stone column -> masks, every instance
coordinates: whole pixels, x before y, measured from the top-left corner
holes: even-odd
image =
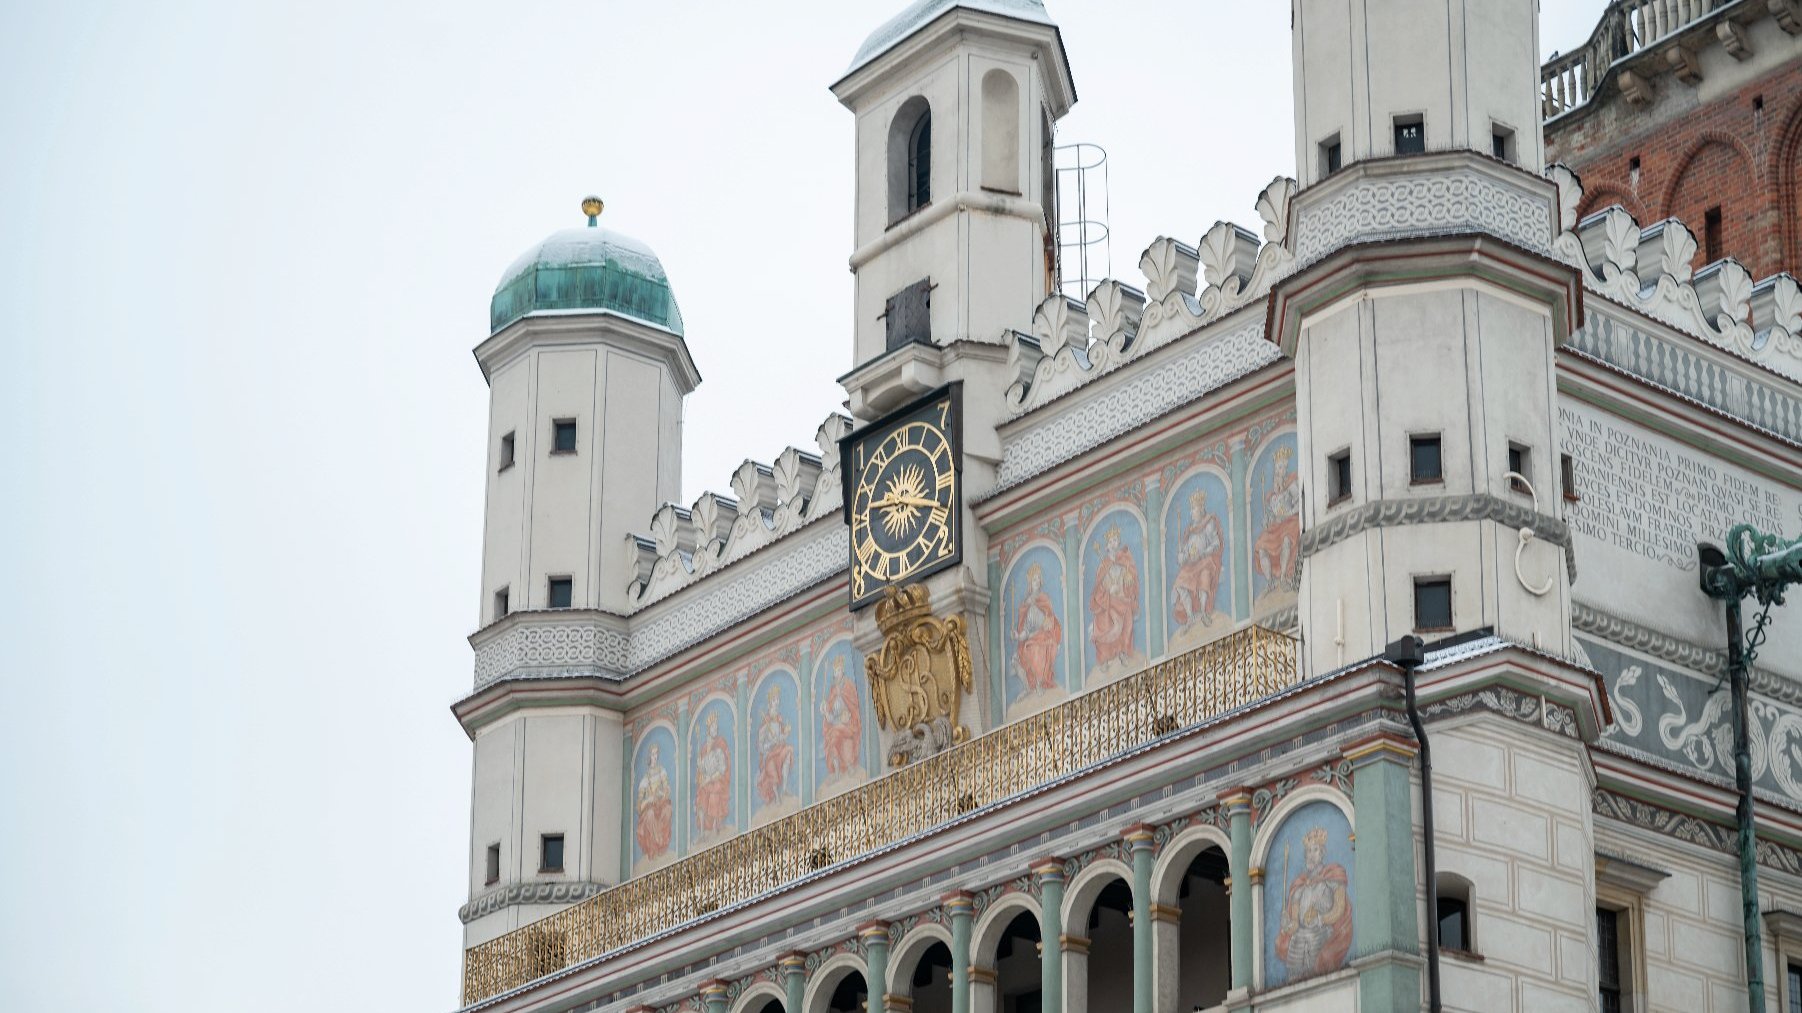
[[[1228,883],[1231,939],[1231,987],[1237,990],[1251,985],[1254,948],[1252,912],[1254,892],[1251,885],[1250,866],[1252,835],[1250,822],[1251,798],[1249,791],[1241,789],[1221,797],[1220,802],[1229,820],[1230,847]]]
[[[866,983],[869,997],[868,1006],[870,1013],[883,1013],[888,992],[887,973],[890,937],[886,922],[873,921],[859,925],[857,932],[864,945],[866,958]]]
[[[1132,890],[1133,900],[1132,923],[1133,947],[1133,1013],[1152,1013],[1155,987],[1152,958],[1154,939],[1150,897],[1152,872],[1155,855],[1153,836],[1149,826],[1139,824],[1128,828],[1124,835],[1132,860]]]
[[[998,971],[996,967],[973,964],[970,969],[971,989],[970,1009],[975,1013],[1000,1013],[997,990]]]
[[[973,896],[965,891],[955,891],[942,896],[942,902],[951,917],[952,942],[951,946],[952,968],[952,1013],[970,1013],[970,954],[973,913]]]
[[[1150,914],[1153,925],[1153,942],[1152,957],[1155,985],[1154,1008],[1159,1011],[1176,1011],[1180,988],[1180,931],[1181,907],[1163,905],[1155,902],[1150,905]]]
[[[805,957],[798,953],[790,953],[780,958],[778,964],[785,990],[784,1006],[786,1013],[801,1013],[805,999]]]
[[[705,983],[700,990],[706,1013],[727,1013],[728,997],[728,986],[726,982],[717,979]]]
[[[1380,735],[1348,747],[1344,754],[1353,764],[1353,800],[1356,816],[1353,871],[1355,944],[1350,959],[1359,966],[1360,1009],[1396,1009],[1418,1003],[1421,989],[1417,872],[1415,868],[1414,827],[1411,771],[1416,748],[1412,741],[1389,735]]]
[[[1088,1013],[1088,985],[1087,962],[1091,940],[1085,936],[1065,934],[1059,937],[1064,974],[1062,997],[1066,1013]]]
[[[1063,1013],[1062,962],[1063,941],[1061,909],[1066,882],[1063,862],[1056,858],[1049,858],[1032,865],[1031,870],[1039,884],[1042,913],[1040,929],[1041,989],[1041,1013]]]

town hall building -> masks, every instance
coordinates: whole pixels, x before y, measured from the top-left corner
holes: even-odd
[[[1737,524],[1786,540],[1802,529],[1802,23],[1799,0],[1613,0],[1590,40],[1541,66],[1537,0],[1292,0],[1294,156],[1230,223],[1173,223],[1126,276],[1072,294],[1054,172],[1057,124],[1079,97],[1059,26],[1041,0],[916,0],[875,30],[832,82],[855,146],[854,305],[843,405],[790,448],[759,448],[716,490],[683,494],[681,423],[712,337],[688,338],[672,280],[649,245],[601,226],[599,200],[504,271],[476,357],[491,394],[474,685],[451,708],[474,746],[461,1008],[499,1013],[952,1013],[1473,1010],[1742,1011],[1758,974],[1769,1011],[1802,1010],[1802,611],[1745,604],[1758,649],[1746,677],[1753,848],[1741,869],[1728,631],[1701,542],[1743,558]]]

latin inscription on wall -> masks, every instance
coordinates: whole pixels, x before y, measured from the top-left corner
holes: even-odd
[[[1576,502],[1561,500],[1556,489],[1540,492],[1541,509],[1561,512],[1572,528],[1577,575],[1572,591],[1577,602],[1692,644],[1718,647],[1724,637],[1720,605],[1703,596],[1697,584],[1697,542],[1722,543],[1733,525],[1746,522],[1765,532],[1793,538],[1802,530],[1802,490],[1777,482],[1724,458],[1710,455],[1639,424],[1567,398],[1559,406],[1562,451],[1573,456]],[[1760,656],[1760,665],[1802,677],[1802,622],[1773,623],[1771,639]],[[1539,475],[1557,480],[1557,468],[1539,468]]]
[[[1573,455],[1579,501],[1571,505],[1568,517],[1574,532],[1685,572],[1697,568],[1697,541],[1722,542],[1732,525],[1749,522],[1761,531],[1792,537],[1798,526],[1797,507],[1785,504],[1781,491],[1734,468],[1604,415],[1567,405],[1560,408],[1564,452]]]

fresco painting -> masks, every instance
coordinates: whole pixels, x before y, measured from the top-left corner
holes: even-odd
[[[1005,655],[1004,666],[1005,715],[1009,720],[1038,711],[1066,697],[1064,665],[1064,568],[1062,558],[1052,545],[1034,544],[1015,557],[1004,585],[1003,611]]]
[[[1225,477],[1208,469],[1191,473],[1176,484],[1167,500],[1163,534],[1164,567],[1166,576],[1167,650],[1173,654],[1204,644],[1232,629],[1231,577],[1232,555],[1228,550],[1230,527],[1230,495]]]
[[[1084,619],[1085,659],[1088,671],[1087,684],[1096,686],[1138,671],[1146,665],[1146,623],[1142,578],[1145,557],[1143,524],[1132,510],[1117,508],[1105,512],[1092,527],[1084,545],[1082,570],[1086,607]]]
[[[672,766],[677,755],[673,731],[668,726],[658,725],[648,729],[640,736],[633,764],[633,794],[632,875],[640,875],[670,861],[675,857],[674,826],[674,782]]]
[[[866,726],[873,722],[873,712],[862,660],[848,640],[839,640],[828,648],[817,665],[814,681],[815,719],[815,799],[824,799],[861,784],[867,779],[865,763]]]
[[[1344,813],[1329,801],[1311,801],[1294,809],[1277,829],[1265,858],[1266,877],[1262,888],[1264,988],[1271,988],[1336,970],[1346,965],[1353,941],[1353,896],[1349,873],[1354,861],[1351,828]]]
[[[736,808],[733,790],[735,768],[732,744],[734,740],[734,715],[730,702],[716,697],[704,704],[697,714],[690,734],[691,768],[693,772],[693,796],[691,834],[691,850],[698,850],[724,839],[736,831]]]
[[[760,824],[795,811],[800,807],[799,761],[800,757],[800,724],[798,716],[798,684],[793,674],[783,669],[775,669],[759,682],[752,696],[753,761],[752,824]]]
[[[1300,486],[1297,470],[1295,434],[1290,430],[1271,438],[1259,451],[1250,476],[1252,590],[1254,609],[1258,611],[1293,600],[1299,587],[1300,565]]]

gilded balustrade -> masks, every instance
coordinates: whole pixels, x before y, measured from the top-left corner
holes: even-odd
[[[902,768],[866,784],[619,885],[589,899],[466,951],[463,996],[467,1005],[609,951],[675,927],[720,908],[751,899],[834,864],[901,841],[984,807],[1281,691],[1297,681],[1296,645],[1291,637],[1252,626]]]

